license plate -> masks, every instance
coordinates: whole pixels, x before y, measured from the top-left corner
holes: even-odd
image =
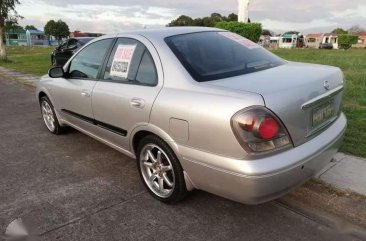
[[[322,126],[322,125],[335,116],[335,112],[333,100],[331,101],[329,101],[319,106],[314,108],[312,114],[312,127],[315,128]]]

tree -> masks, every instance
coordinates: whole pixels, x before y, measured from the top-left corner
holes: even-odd
[[[202,19],[203,25],[203,26],[208,27],[214,27],[217,22],[221,22],[216,19],[211,17],[205,17]]]
[[[221,14],[217,13],[212,13],[210,17],[212,20],[212,21],[216,23],[216,22],[225,21],[226,19],[226,17],[223,17]]]
[[[44,27],[44,32],[46,36],[47,34],[50,38],[50,36],[54,36],[55,35],[56,23],[54,20],[49,20]]]
[[[205,26],[203,24],[203,20],[201,18],[197,18],[193,20],[193,26]]]
[[[238,34],[256,43],[259,41],[260,36],[262,32],[262,25],[259,23],[247,23],[235,22],[231,21],[229,22],[221,21],[216,24],[216,27],[219,28],[227,30]]]
[[[184,15],[179,16],[177,19],[176,19],[172,21],[172,22],[167,25],[169,26],[194,26],[194,22],[192,18],[191,17]]]
[[[262,35],[271,36],[273,36],[273,34],[270,30],[266,29],[263,29],[262,31]]]
[[[352,47],[353,44],[357,44],[358,40],[358,35],[346,34],[342,34],[338,36],[338,42],[340,49],[344,49],[346,50]]]
[[[51,20],[47,22],[44,28],[45,35],[48,35],[49,37],[54,36],[58,41],[62,40],[62,38],[68,37],[70,33],[69,30],[69,28],[67,24],[61,20],[59,20],[56,22],[53,20]]]
[[[297,31],[289,31],[284,33],[287,34],[298,35],[301,33]]]
[[[17,13],[15,9],[16,4],[20,4],[19,0],[7,0],[5,1],[1,0],[0,3],[0,56],[1,60],[5,61],[7,60],[6,45],[4,40],[5,34],[5,26],[6,20],[12,20],[14,21],[21,17]]]
[[[25,30],[39,30],[33,25],[26,25]]]
[[[356,25],[352,26],[352,27],[348,29],[348,33],[350,34],[354,34],[357,35],[362,32],[365,32],[365,29],[360,27],[359,25]]]
[[[228,15],[227,20],[228,21],[238,21],[238,15],[234,13],[232,13]]]
[[[212,13],[210,16],[202,18],[198,18],[194,19],[188,16],[184,15],[179,16],[179,17],[168,24],[167,26],[199,26],[214,27],[218,22],[225,21],[233,21],[237,22],[239,16],[233,13],[232,13],[226,17],[218,13]]]
[[[56,23],[56,32],[54,36],[59,40],[62,40],[60,39],[64,38],[68,37],[70,33],[68,25],[64,22],[62,20],[58,20]]]
[[[16,19],[10,19],[5,21],[5,31],[14,31],[12,32],[20,31],[24,30],[24,28],[18,24],[18,23]]]
[[[339,28],[334,29],[331,33],[338,34],[347,34],[348,32],[347,31],[343,29],[338,27]]]

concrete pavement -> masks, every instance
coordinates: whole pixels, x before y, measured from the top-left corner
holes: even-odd
[[[339,152],[334,159],[318,176],[319,179],[329,184],[342,190],[350,191],[366,196],[366,159],[344,154]]]

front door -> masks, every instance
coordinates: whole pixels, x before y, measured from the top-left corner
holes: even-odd
[[[162,70],[158,54],[152,44],[143,37],[140,38],[124,36],[119,38],[115,44],[106,65],[105,70],[95,87],[92,94],[92,106],[95,120],[99,129],[99,135],[116,145],[121,147],[126,150],[130,150],[129,141],[129,136],[135,127],[142,125],[146,125],[149,121],[152,106],[163,84]]]
[[[105,39],[93,43],[87,46],[77,54],[66,68],[66,78],[61,78],[54,82],[54,86],[52,90],[56,105],[56,109],[63,119],[71,123],[84,129],[88,129],[93,122],[94,119],[92,110],[91,101],[92,90],[97,82],[97,78],[106,54],[114,39]]]

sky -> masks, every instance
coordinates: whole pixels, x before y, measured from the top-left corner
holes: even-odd
[[[238,12],[238,0],[120,0],[20,0],[21,5],[16,6],[17,12],[25,18],[19,21],[22,26],[29,25],[35,25],[38,29],[42,29],[48,20],[52,19],[56,20],[61,19],[69,25],[70,31],[75,31],[109,33],[130,29],[163,27],[171,21],[181,15],[187,15],[195,18],[207,16],[214,12],[224,15]],[[250,1],[249,16],[252,22],[261,22],[264,28],[279,33],[286,31],[295,30],[304,33],[329,32],[338,26],[346,29],[354,25],[359,25],[366,29],[366,0],[255,0]]]

